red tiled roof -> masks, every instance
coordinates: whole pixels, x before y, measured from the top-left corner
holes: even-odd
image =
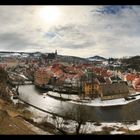
[[[127,81],[133,81],[135,79],[136,75],[134,74],[128,73],[125,77]]]
[[[140,78],[135,78],[133,81],[133,83],[135,86],[140,85]]]
[[[56,76],[59,77],[63,75],[65,73],[60,69],[54,72],[55,77]]]

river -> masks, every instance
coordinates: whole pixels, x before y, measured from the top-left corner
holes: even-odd
[[[66,101],[62,101],[52,98],[48,96],[44,97],[42,93],[46,92],[37,88],[33,85],[23,85],[19,87],[19,98],[30,104],[31,104],[34,106],[44,110],[48,112],[54,113],[67,118],[68,116],[68,118],[80,120],[81,119],[85,121],[96,121],[103,122],[103,121],[108,122],[112,122],[131,121],[140,120],[140,107],[139,109],[140,104],[140,100],[133,102],[123,106],[105,107],[96,107],[80,105],[71,103]]]

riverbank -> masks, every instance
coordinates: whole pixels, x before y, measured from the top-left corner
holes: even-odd
[[[47,135],[52,134],[45,131],[35,126],[27,121],[26,120],[30,118],[32,118],[32,113],[29,111],[28,111],[25,109],[26,105],[19,103],[18,106],[16,106],[13,104],[0,98],[0,134],[9,135],[36,135],[45,134]]]
[[[77,121],[62,119],[64,118],[56,116],[40,111],[39,110],[22,103],[19,103],[18,106],[14,106],[14,105],[1,99],[0,100],[0,134],[4,134],[19,135],[23,134],[24,135],[39,135],[43,134],[47,135],[54,134],[67,134],[71,135],[75,134],[75,129],[77,125]],[[97,122],[87,122],[81,125],[80,134],[95,134],[99,135],[110,134],[140,134],[140,121],[136,121],[138,122],[126,122],[121,123],[113,122],[115,123]],[[59,133],[62,132],[64,133]]]
[[[79,132],[80,134],[93,135],[113,135],[117,134],[126,135],[139,135],[140,133],[140,121],[135,121],[137,122],[110,122],[112,123],[104,122],[86,122],[82,124]],[[69,120],[56,116],[50,115],[52,114],[47,114],[43,112],[32,107],[30,107],[27,109],[34,113],[35,118],[34,116],[33,120],[38,123],[48,122],[56,127],[55,131],[60,130],[66,134],[69,135],[74,135],[76,130],[77,122],[73,120]]]
[[[80,113],[78,110],[78,112],[75,110],[79,109],[79,105],[73,104],[68,101],[62,101],[54,99],[48,96],[46,96],[46,92],[44,95],[44,91],[37,91],[33,84],[33,86],[20,86],[19,88],[19,92],[20,92],[19,96],[21,99],[29,104],[33,105],[32,107],[30,106],[26,107],[28,110],[34,114],[31,120],[27,120],[36,126],[41,128],[45,131],[49,125],[51,126],[53,134],[60,134],[60,130],[58,133],[58,129],[64,131],[66,131],[69,135],[75,134],[75,129],[77,125],[77,122],[73,120],[70,116],[72,110],[75,113]],[[133,104],[127,105],[122,108],[122,107],[113,108],[108,108],[106,109],[98,107],[89,107],[83,108],[86,106],[80,106],[82,113],[80,118],[83,116],[85,119],[81,127],[80,133],[85,134],[122,134],[128,134],[132,133],[139,134],[140,129],[140,125],[138,120],[139,120],[139,114],[135,116],[134,117],[135,113],[139,113],[139,106],[139,101]],[[129,114],[131,118],[132,113],[133,114],[133,119],[126,118]],[[67,112],[70,118],[68,120],[67,116]],[[120,114],[123,116],[118,116],[116,115]],[[53,114],[47,113],[47,112],[47,111],[52,113]],[[60,115],[64,117],[60,117],[57,115]],[[100,118],[103,116],[103,119]],[[117,118],[117,117],[121,117],[122,118]],[[44,112],[41,110],[45,110]],[[94,114],[96,114],[95,118]],[[88,119],[88,123],[86,120]],[[40,108],[40,110],[37,109]],[[33,107],[35,106],[36,108]],[[99,112],[100,114],[97,113]]]
[[[136,92],[136,93],[129,96],[128,98],[130,98],[129,100],[124,98],[113,99],[111,100],[106,100],[102,101],[100,98],[96,98],[92,99],[87,97],[85,98],[84,98],[81,96],[73,94],[65,94],[56,92],[48,91],[48,92],[43,94],[44,98],[46,97],[44,96],[48,96],[47,95],[58,100],[72,102],[70,103],[77,104],[81,104],[86,106],[101,107],[114,106],[118,106],[125,105],[138,100],[140,99],[140,92]]]

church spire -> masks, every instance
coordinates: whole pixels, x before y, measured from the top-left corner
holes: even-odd
[[[57,50],[55,50],[55,55],[57,55]]]

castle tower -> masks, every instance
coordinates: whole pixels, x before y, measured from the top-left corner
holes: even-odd
[[[55,54],[57,57],[57,50],[55,50]]]
[[[55,59],[57,62],[57,50],[55,50]]]

